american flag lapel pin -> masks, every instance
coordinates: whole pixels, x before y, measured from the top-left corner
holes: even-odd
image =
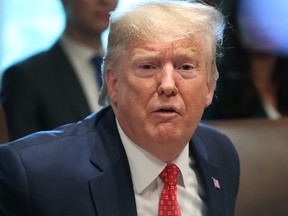
[[[212,178],[214,187],[216,188],[214,189],[220,190],[220,184],[218,180],[213,177]]]

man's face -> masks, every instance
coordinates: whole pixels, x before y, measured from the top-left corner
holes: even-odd
[[[64,6],[67,14],[67,21],[71,24],[78,28],[80,28],[85,31],[92,33],[100,33],[105,30],[108,26],[109,22],[109,12],[115,9],[119,0],[61,0]]]
[[[203,111],[206,106],[210,105],[214,90],[214,80],[208,78],[215,67],[207,56],[199,39],[191,41],[186,39],[172,43],[164,44],[145,42],[139,44],[120,57],[116,68],[106,71],[106,80],[112,104],[118,120],[122,128],[131,140],[144,149],[159,158],[160,155],[166,154],[162,151],[174,151],[179,153],[187,143],[193,134],[201,118]]]

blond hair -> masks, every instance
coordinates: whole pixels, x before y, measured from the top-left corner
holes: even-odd
[[[102,66],[102,72],[103,84],[99,98],[99,105],[104,106],[111,105],[104,77],[107,68],[116,67],[117,58],[127,50],[142,41],[165,42],[171,42],[199,35],[205,40],[204,48],[207,53],[207,57],[215,61],[216,55],[218,54],[223,42],[224,18],[222,14],[215,8],[206,4],[194,1],[157,0],[151,1],[152,0],[138,3],[125,8],[119,8],[112,12],[110,18],[109,33],[108,40],[107,53]]]

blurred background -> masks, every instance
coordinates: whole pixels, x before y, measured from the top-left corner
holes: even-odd
[[[62,5],[60,0],[24,0],[26,1],[18,0],[0,0],[0,74],[9,66],[25,58],[48,48],[58,39],[64,28],[64,14]],[[124,6],[135,0],[120,0],[118,6]],[[106,43],[107,31],[102,36],[104,46]]]
[[[19,0],[0,0],[0,73],[6,68],[17,61],[23,59],[49,47],[53,44],[62,32],[64,27],[64,17],[62,5],[59,0],[27,0],[23,1]],[[244,21],[238,25],[243,25],[245,35],[242,35],[245,42],[248,46],[253,45],[258,49],[264,36],[268,40],[274,42],[273,47],[274,51],[288,54],[288,23],[287,0],[265,0],[265,4],[260,0],[242,0],[239,6],[241,11],[239,13],[240,19]],[[230,0],[226,1],[210,1],[211,2],[217,2],[225,13],[230,10]],[[124,6],[135,0],[120,0],[118,6]],[[245,25],[247,19],[252,19],[256,20],[249,25]],[[103,45],[105,43],[107,32],[103,34]],[[258,40],[257,37],[262,37],[262,40]],[[271,46],[266,49],[271,48]]]

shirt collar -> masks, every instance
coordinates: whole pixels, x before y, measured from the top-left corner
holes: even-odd
[[[60,39],[60,42],[63,48],[66,52],[68,56],[74,60],[79,61],[84,60],[82,61],[87,61],[87,59],[92,59],[93,56],[98,55],[103,56],[104,54],[103,48],[100,49],[96,51],[93,49],[87,46],[80,43],[72,38],[66,34],[63,34]]]
[[[134,188],[139,194],[154,181],[165,167],[166,163],[158,159],[140,147],[131,140],[124,132],[116,119],[118,130],[123,144],[128,158]],[[190,161],[189,156],[189,145],[187,144],[183,150],[178,156],[172,163],[176,164],[179,168],[182,174],[180,178],[181,180],[180,184],[185,187],[187,186],[187,180],[189,169],[190,169],[189,164]]]

